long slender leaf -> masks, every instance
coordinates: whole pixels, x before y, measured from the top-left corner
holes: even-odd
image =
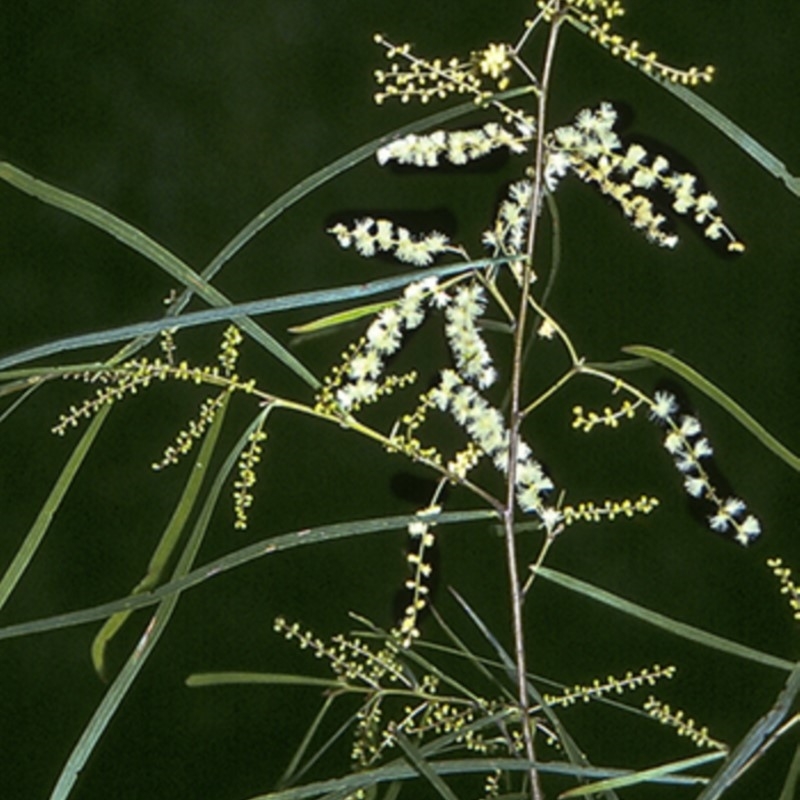
[[[187,524],[205,478],[205,471],[195,468],[190,474],[169,521],[151,557],[146,573],[132,591],[132,594],[141,594],[154,588],[160,580]],[[106,673],[106,663],[105,658],[108,645],[130,616],[131,610],[117,612],[108,619],[94,638],[91,649],[92,662],[96,672],[103,678]],[[266,409],[259,414],[261,421],[266,414]]]
[[[499,770],[506,772],[528,772],[532,766],[541,773],[562,775],[583,779],[596,779],[628,775],[633,771],[614,768],[594,767],[583,767],[562,762],[530,762],[526,759],[504,758],[476,758],[427,762],[431,769],[438,775],[478,774]],[[417,771],[406,763],[396,763],[363,772],[349,774],[344,777],[311,783],[306,785],[255,796],[249,800],[302,800],[334,792],[353,792],[383,783],[397,780],[406,781],[417,777]],[[696,776],[664,775],[656,778],[654,782],[670,785],[692,785],[697,783]]]
[[[422,777],[426,779],[444,800],[459,800],[454,793],[439,774],[433,769],[418,748],[400,731],[395,731],[395,738],[406,759]]]
[[[725,752],[716,751],[676,761],[639,771],[623,776],[590,783],[565,791],[559,795],[559,800],[587,795],[594,792],[610,790],[650,782],[657,778],[694,768],[725,757]],[[697,776],[695,783],[706,783],[709,779]]]
[[[107,691],[80,737],[59,776],[49,800],[66,800],[70,793],[80,773],[114,715],[127,695],[139,673],[165,630],[179,599],[176,593],[163,600],[151,618],[142,636],[123,667]],[[192,534],[175,568],[173,578],[179,578],[189,571],[201,544],[210,520],[212,511],[229,472],[235,464],[240,450],[234,450],[221,469],[208,494]],[[195,462],[193,471],[208,474],[210,461],[218,440],[227,407],[226,401],[209,427]],[[241,446],[246,442],[246,437],[242,437]],[[196,493],[191,502],[197,499]]]
[[[364,305],[346,309],[343,311],[321,317],[303,324],[293,326],[288,329],[292,334],[305,334],[317,332],[349,323],[378,313],[395,301],[387,300],[381,302]]]
[[[537,570],[537,575],[549,581],[655,626],[686,639],[723,652],[758,663],[786,671],[792,671],[795,666],[794,662],[763,652],[677,620],[634,603],[582,580],[541,565]]]
[[[243,565],[259,558],[287,551],[300,546],[314,545],[364,535],[393,531],[405,528],[411,522],[418,518],[413,515],[403,515],[348,522],[303,529],[278,536],[268,538],[226,555],[169,582],[149,593],[122,598],[90,608],[0,628],[0,640],[69,627],[105,618],[116,612],[141,608],[156,604],[167,597],[175,595],[201,584],[219,574]],[[436,524],[441,525],[492,520],[496,519],[495,511],[486,509],[468,511],[446,512],[436,517]]]
[[[157,265],[173,278],[214,306],[230,306],[231,302],[226,296],[206,281],[174,254],[138,229],[108,211],[85,199],[35,178],[6,162],[0,162],[0,178],[16,188],[46,203],[73,215],[104,231]],[[294,355],[251,319],[237,318],[236,323],[273,355],[315,389],[319,384],[318,380]]]
[[[279,685],[308,686],[332,689],[342,689],[342,683],[334,679],[319,678],[311,676],[277,673],[231,672],[216,672],[212,673],[198,673],[190,675],[186,680],[186,685],[190,687],[202,687],[228,685]]]
[[[94,417],[73,450],[21,545],[0,581],[0,610],[4,606],[31,561],[49,529],[54,517],[110,411],[111,406],[105,406]]]
[[[319,711],[309,726],[285,770],[278,782],[278,787],[283,787],[294,781],[295,775],[299,777],[304,773],[301,769],[298,773],[299,767],[310,747],[313,740],[337,697],[334,693],[328,693]],[[321,755],[327,748],[350,728],[349,721],[345,727],[340,726],[339,730],[330,737],[317,756]],[[316,757],[312,757],[304,769],[316,762]]]
[[[486,267],[496,263],[504,263],[509,259],[481,259],[476,261],[443,265],[374,281],[341,287],[297,293],[189,313],[173,318],[165,318],[127,325],[92,333],[68,337],[43,344],[0,359],[0,370],[5,370],[15,365],[82,348],[102,345],[131,338],[155,334],[161,331],[194,327],[216,322],[232,320],[239,323],[244,315],[260,315],[371,296],[406,286],[409,282],[423,279],[430,276],[452,275]]]
[[[622,348],[624,352],[643,357],[668,368],[703,392],[730,414],[747,430],[766,447],[797,471],[800,471],[800,457],[791,451],[769,432],[730,396],[690,366],[674,356],[654,347],[642,345],[632,345]]]
[[[747,734],[732,752],[712,780],[698,796],[697,800],[717,800],[740,776],[746,769],[751,758],[762,744],[778,727],[789,713],[800,691],[800,662],[798,662],[792,671],[772,708],[751,727]]]
[[[684,86],[664,79],[652,72],[647,75],[691,108],[730,139],[770,174],[782,181],[790,192],[800,197],[800,177],[791,175],[784,163],[737,124],[700,96]]]

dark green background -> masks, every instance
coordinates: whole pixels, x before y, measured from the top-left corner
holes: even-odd
[[[423,113],[417,107],[373,106],[371,71],[384,61],[371,33],[414,42],[420,54],[465,54],[487,42],[514,40],[531,3],[262,0],[262,2],[5,2],[0,10],[0,157],[113,210],[201,269],[239,228],[293,183],[353,148]],[[686,107],[567,29],[555,65],[551,123],[567,123],[578,109],[609,99],[627,111],[627,133],[686,161],[707,181],[748,252],[736,261],[720,257],[682,222],[678,250],[662,252],[642,241],[592,190],[569,180],[558,194],[564,232],[563,268],[551,305],[582,352],[594,359],[614,359],[623,345],[637,341],[672,350],[731,393],[788,445],[798,449],[797,199]],[[187,690],[182,681],[193,671],[235,669],[325,672],[270,631],[273,615],[283,613],[327,635],[347,628],[350,609],[389,625],[392,597],[404,574],[402,533],[256,562],[192,591],[94,754],[73,795],[77,798],[243,798],[272,788],[320,701],[313,691],[264,689]],[[796,523],[797,477],[706,399],[690,391],[728,479],[764,521],[764,539],[747,553],[714,536],[687,514],[679,482],[653,428],[640,421],[613,435],[603,429],[588,437],[570,432],[572,402],[603,406],[605,397],[588,383],[545,407],[526,434],[570,500],[656,493],[663,506],[648,522],[573,529],[557,543],[550,563],[654,608],[788,658],[797,655],[797,632],[763,560],[778,553],[800,570]],[[201,400],[190,388],[171,386],[117,407],[30,570],[0,618],[5,625],[121,597],[140,578],[187,475],[188,463],[160,475],[147,468]],[[150,263],[82,223],[0,185],[0,349],[4,354],[57,337],[155,317],[172,285]],[[491,219],[499,187],[518,173],[519,162],[498,162],[467,174],[394,175],[369,162],[313,195],[246,247],[218,278],[218,287],[239,301],[379,277],[398,270],[339,250],[323,230],[332,217],[351,213],[423,210],[477,254],[478,231]],[[714,62],[719,78],[702,93],[798,172],[798,4],[675,0],[667,4],[634,2],[623,29],[675,64]],[[569,684],[658,662],[679,664],[679,677],[659,693],[733,743],[773,701],[784,675],[685,644],[543,584],[531,595],[530,651],[533,670]],[[352,436],[309,420],[273,418],[251,529],[234,533],[230,509],[220,508],[200,562],[272,534],[322,522],[412,511],[424,502],[407,491],[425,476]],[[92,672],[88,654],[94,625],[0,644],[0,797],[45,798],[104,689]],[[56,384],[39,392],[3,425],[0,442],[0,563],[8,564],[77,438],[56,439],[47,431],[67,404],[83,397],[83,387]],[[442,583],[457,587],[508,644],[502,543],[482,528],[441,532]],[[564,718],[596,763],[643,766],[690,751],[659,728],[583,708]],[[774,798],[794,747],[784,741],[743,784],[736,797]],[[309,399],[304,385],[250,346],[241,366],[266,388]],[[361,327],[296,344],[296,354],[320,375]],[[180,336],[185,354],[210,359],[219,329]],[[443,591],[438,603],[453,624],[477,647],[480,641]],[[254,410],[242,402],[231,413],[230,444]],[[112,651],[121,665],[142,615]],[[342,747],[319,774],[336,774],[347,766]],[[280,339],[297,316],[264,321]],[[636,797],[674,797],[670,790],[637,790]],[[654,369],[640,376],[648,390],[660,377]],[[536,542],[520,540],[526,557],[536,553]],[[473,503],[455,492],[450,508]]]

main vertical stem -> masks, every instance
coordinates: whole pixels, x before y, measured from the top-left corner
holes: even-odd
[[[527,247],[515,334],[511,390],[508,483],[504,519],[505,545],[511,597],[517,688],[526,754],[531,763],[535,762],[534,736],[527,710],[529,703],[527,685],[527,665],[522,607],[523,603],[522,586],[519,575],[514,526],[514,517],[518,443],[523,417],[521,411],[522,358],[529,301],[530,283],[536,239],[537,223],[541,207],[541,196],[543,185],[545,116],[551,68],[560,24],[557,12],[551,24],[542,72],[538,102],[535,165]],[[530,771],[532,800],[544,800],[538,772],[533,766]]]

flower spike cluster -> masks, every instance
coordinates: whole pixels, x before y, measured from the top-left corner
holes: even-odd
[[[488,402],[475,388],[464,381],[457,371],[446,369],[442,371],[439,385],[429,393],[430,400],[440,411],[449,413],[460,427],[464,429],[470,438],[493,462],[500,473],[507,473],[509,464],[510,436],[502,413]],[[551,532],[556,531],[563,517],[559,510],[546,504],[545,498],[554,488],[554,484],[541,465],[533,456],[532,449],[521,439],[517,446],[517,459],[515,492],[518,505],[523,512],[536,514],[545,528]]]
[[[386,360],[400,348],[405,333],[420,326],[425,319],[425,305],[439,302],[438,283],[434,277],[408,284],[401,299],[381,311],[374,319],[368,328],[365,335],[344,354],[342,363],[330,372],[317,396],[316,410],[334,415],[342,411],[349,413],[356,412],[362,405],[372,403],[384,395],[413,381],[416,377],[415,372],[402,376],[383,376]]]
[[[482,236],[482,243],[489,251],[493,257],[524,255],[533,193],[533,186],[529,180],[523,179],[511,184],[508,189],[508,196],[500,202],[492,228],[485,230]],[[518,259],[507,263],[518,284],[522,286],[523,276],[523,265]],[[531,284],[536,280],[536,273],[531,268],[530,273]]]
[[[543,694],[543,698],[546,706],[567,708],[574,705],[579,701],[586,703],[594,699],[605,697],[612,694],[620,695],[627,691],[633,691],[643,686],[654,686],[659,679],[673,679],[677,669],[673,666],[662,667],[657,664],[650,668],[644,668],[636,673],[629,671],[621,679],[609,674],[605,681],[596,678],[590,685],[583,685],[577,684],[572,687],[566,687],[560,695]]]
[[[717,200],[710,192],[697,193],[695,174],[671,171],[668,160],[659,154],[653,157],[640,144],[631,144],[624,150],[614,127],[618,114],[611,104],[604,102],[596,109],[582,109],[572,125],[559,127],[548,136],[545,181],[549,190],[553,191],[562,177],[571,171],[585,182],[595,185],[602,193],[615,201],[634,227],[642,231],[651,242],[666,247],[675,247],[679,238],[673,233],[668,233],[662,228],[667,218],[657,208],[648,191],[659,188],[672,197],[671,208],[678,214],[691,216],[702,228],[705,236],[712,240],[727,238],[729,252],[743,252],[744,246],[716,212]]]
[[[526,143],[531,141],[535,132],[532,123],[515,122],[516,133],[495,122],[486,123],[480,128],[451,131],[438,130],[428,134],[409,134],[379,148],[376,153],[376,158],[381,166],[393,160],[399,164],[431,168],[439,166],[441,157],[453,164],[460,165],[479,159],[500,148],[506,148],[510,153],[521,154],[527,151]]]
[[[679,736],[685,737],[691,741],[699,748],[706,748],[726,752],[730,749],[724,742],[711,737],[706,726],[698,727],[694,719],[686,716],[682,710],[673,711],[669,705],[662,702],[651,696],[643,706],[648,715],[662,724],[674,728]]]
[[[491,355],[478,327],[478,321],[485,309],[486,301],[484,289],[475,281],[456,288],[451,302],[445,307],[445,335],[452,351],[459,375],[475,384],[482,389],[488,388],[497,380],[497,373],[493,365]]]
[[[464,254],[463,248],[449,244],[448,236],[437,231],[417,236],[412,235],[409,230],[386,219],[374,219],[369,216],[356,221],[351,229],[339,222],[327,230],[334,235],[342,248],[349,248],[352,244],[357,252],[364,257],[372,257],[381,252],[391,254],[399,261],[423,268],[432,264],[436,256],[446,253]]]
[[[699,420],[695,416],[687,414],[678,415],[679,408],[676,398],[667,392],[656,392],[651,408],[651,418],[665,427],[664,447],[672,456],[676,467],[684,477],[684,488],[691,497],[705,500],[711,504],[713,511],[708,517],[709,527],[746,547],[761,534],[761,524],[753,514],[748,512],[745,502],[735,497],[722,497],[713,485],[703,462],[714,454],[712,446],[703,434]]]

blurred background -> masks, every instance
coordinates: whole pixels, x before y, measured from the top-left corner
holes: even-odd
[[[371,36],[377,31],[428,56],[465,56],[489,42],[515,41],[532,2],[392,2],[288,0],[109,3],[74,0],[0,5],[0,158],[110,209],[201,270],[236,232],[282,192],[340,155],[433,109],[372,103],[372,71],[386,62]],[[798,451],[798,199],[685,106],[566,27],[555,64],[550,124],[566,124],[581,109],[607,99],[621,108],[625,134],[698,173],[720,200],[721,213],[748,247],[736,260],[721,255],[681,221],[681,245],[667,253],[647,244],[601,197],[572,178],[557,195],[563,229],[562,269],[550,305],[588,359],[613,361],[626,343],[650,344],[675,353],[731,394],[787,445]],[[272,789],[322,700],[315,690],[260,688],[187,689],[183,681],[192,672],[218,670],[326,673],[322,665],[271,632],[279,612],[326,636],[350,628],[349,610],[389,627],[395,591],[405,577],[404,534],[400,532],[259,560],[184,594],[170,627],[91,758],[72,795],[77,799],[245,798]],[[764,559],[778,554],[800,571],[796,518],[797,477],[704,396],[688,389],[686,402],[700,415],[725,479],[763,521],[763,539],[748,552],[726,542],[693,517],[657,430],[640,419],[616,432],[574,433],[570,407],[602,408],[609,400],[600,388],[584,381],[542,408],[525,433],[570,502],[655,494],[662,505],[647,521],[576,527],[558,541],[549,563],[649,607],[786,658],[797,658],[797,629]],[[190,387],[171,385],[117,405],[31,567],[0,617],[2,626],[93,605],[125,595],[139,581],[188,475],[189,461],[159,474],[149,468],[204,398]],[[366,162],[301,202],[242,250],[214,282],[229,298],[242,301],[384,277],[405,268],[341,251],[324,230],[331,221],[369,213],[416,215],[421,228],[438,227],[477,254],[506,182],[519,177],[524,162],[499,158],[463,172],[393,173]],[[158,317],[173,285],[155,266],[88,225],[0,184],[0,350],[4,355],[51,339]],[[657,663],[679,665],[678,676],[658,694],[734,744],[773,702],[785,675],[686,643],[542,583],[529,598],[531,670],[571,685]],[[676,66],[716,64],[718,78],[700,92],[783,160],[795,175],[800,169],[797,87],[800,5],[675,0],[667,5],[632,2],[620,29]],[[427,502],[431,476],[338,429],[285,415],[273,415],[249,530],[234,532],[230,507],[222,502],[199,559],[201,563],[268,536],[326,522],[412,512]],[[104,691],[88,659],[96,624],[0,643],[0,769],[3,799],[45,798]],[[65,408],[88,394],[83,386],[65,382],[40,389],[0,429],[0,565],[9,564],[79,435],[58,439],[48,431]],[[508,646],[510,642],[502,543],[485,525],[441,529],[438,608],[472,646],[489,651],[446,591],[456,587]],[[563,718],[595,764],[643,767],[692,752],[669,731],[598,709],[580,707]],[[263,317],[262,323],[319,376],[364,328],[362,323],[319,338],[293,341],[286,328],[318,313]],[[240,374],[256,376],[263,388],[309,401],[309,389],[252,344],[244,348]],[[796,744],[784,740],[730,797],[775,798]],[[413,340],[408,357],[428,381],[445,351],[434,323]],[[214,358],[222,326],[179,334],[181,353],[198,361]],[[149,617],[134,617],[111,649],[112,666],[120,667]],[[543,389],[556,363],[545,349],[530,362],[529,392]],[[231,410],[225,442],[232,444],[255,410],[241,400]],[[347,771],[346,741],[321,763],[316,778]],[[651,391],[666,375],[654,368],[636,376]],[[474,499],[455,491],[447,508],[475,507]],[[677,797],[675,790],[640,789],[637,798]],[[519,541],[524,558],[536,557],[538,537]],[[402,403],[374,416],[387,427]],[[535,69],[542,46],[538,41],[528,51]],[[485,469],[479,478],[498,489],[497,477]]]

